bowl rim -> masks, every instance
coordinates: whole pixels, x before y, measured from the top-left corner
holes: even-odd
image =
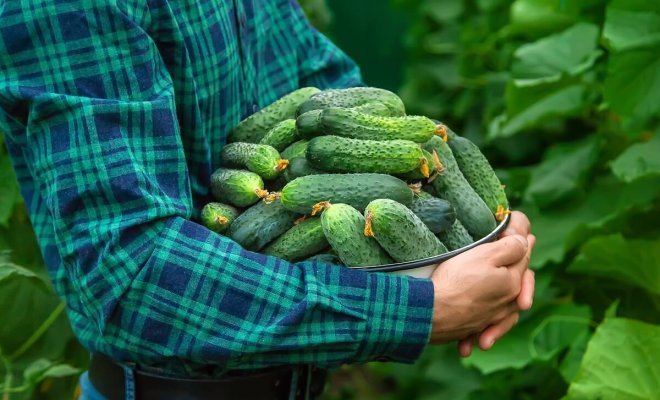
[[[506,228],[510,220],[510,214],[507,214],[505,217],[491,233],[469,245],[439,255],[417,260],[396,263],[374,266],[351,267],[355,269],[367,270],[373,272],[392,272],[418,268],[440,263],[452,258],[459,254],[471,249],[482,244],[494,241]]]

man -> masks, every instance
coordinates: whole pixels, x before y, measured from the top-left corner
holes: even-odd
[[[320,263],[292,263],[246,251],[227,238],[210,231],[193,221],[199,207],[209,201],[209,176],[219,165],[219,154],[230,128],[247,116],[300,86],[345,87],[362,84],[357,66],[308,23],[294,0],[145,0],[25,0],[0,3],[0,122],[54,287],[66,303],[69,319],[80,342],[93,353],[89,376],[82,376],[83,398],[130,399],[285,398],[318,394],[324,368],[375,360],[414,362],[427,344],[461,339],[460,354],[469,355],[474,339],[485,350],[516,323],[519,310],[531,307],[534,281],[527,267],[534,241],[526,217],[517,212],[504,238],[443,263],[430,280],[352,270]]]

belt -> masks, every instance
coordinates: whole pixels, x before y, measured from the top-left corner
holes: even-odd
[[[323,391],[327,371],[311,366],[294,367],[288,366],[254,371],[252,373],[214,379],[183,379],[156,375],[134,369],[135,400],[142,400],[260,400],[288,400],[295,368],[299,369],[296,399],[305,399],[306,388],[309,388],[309,398],[313,399]],[[97,391],[109,400],[125,400],[125,375],[122,367],[102,354],[92,354],[88,373],[90,381]]]

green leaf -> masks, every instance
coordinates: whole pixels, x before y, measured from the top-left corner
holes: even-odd
[[[582,72],[591,67],[600,53],[597,49],[597,42],[599,34],[599,27],[593,24],[579,23],[562,32],[543,38],[535,42],[523,45],[514,52],[514,61],[511,67],[512,76],[516,79],[559,78],[564,74],[575,75]]]
[[[608,68],[608,75],[605,82],[604,95],[605,100],[615,111],[624,116],[634,116],[644,118],[660,112],[660,45],[660,3],[656,1],[638,0],[615,0],[608,7],[603,36],[606,43],[612,51]]]
[[[544,208],[575,195],[583,186],[584,178],[596,160],[597,142],[593,136],[581,143],[561,143],[549,149],[546,154],[542,163],[536,166],[532,173],[530,183],[525,193],[526,200],[535,202],[539,207]]]
[[[444,23],[458,18],[463,12],[463,4],[464,3],[452,0],[425,0],[421,7],[421,12],[429,16],[434,21],[440,23]]]
[[[604,313],[604,317],[607,318],[615,318],[620,304],[620,299],[617,299],[611,303],[608,307]]]
[[[9,219],[13,212],[14,206],[19,198],[19,190],[9,156],[0,152],[0,225],[7,225]]]
[[[657,398],[660,387],[660,327],[633,320],[618,318],[604,320],[589,342],[586,353],[580,368],[569,388],[567,399],[637,400]]]
[[[639,180],[629,184],[624,184],[613,179],[601,178],[589,187],[585,199],[574,204],[548,209],[541,211],[535,204],[525,203],[521,208],[528,216],[532,224],[532,229],[537,238],[531,262],[532,268],[539,268],[550,262],[559,262],[564,258],[565,252],[579,245],[589,237],[576,236],[576,232],[583,232],[589,235],[593,234],[590,230],[596,230],[612,220],[624,215],[634,209],[647,206],[660,196],[660,179],[650,180]]]
[[[563,29],[573,23],[576,19],[575,11],[567,12],[567,10],[560,8],[560,2],[551,0],[516,0],[511,7],[510,19],[511,21],[509,28],[513,33],[521,33],[536,36],[543,35]],[[576,2],[567,2],[570,4]]]
[[[613,0],[607,8],[606,17],[603,32],[603,39],[608,48],[616,52],[656,46],[660,44],[660,2],[644,0]]]
[[[0,254],[0,281],[7,279],[12,275],[19,275],[30,278],[37,278],[37,275],[29,270],[11,262],[9,256],[9,252],[3,251]]]
[[[660,113],[660,56],[660,45],[653,48],[637,50],[611,54],[608,69],[608,75],[605,81],[604,94],[605,100],[616,111],[624,116],[646,117]]]
[[[576,339],[570,347],[568,352],[562,361],[559,367],[559,371],[566,382],[571,382],[577,373],[579,369],[581,362],[587,347],[588,342],[592,334],[585,332]]]
[[[492,125],[489,134],[489,138],[507,137],[535,126],[552,118],[575,116],[586,106],[587,91],[584,85],[579,83],[567,85],[563,79],[562,81],[531,85],[524,81],[510,81],[507,85],[506,93],[507,107],[507,115],[500,120],[498,124]]]
[[[660,175],[660,135],[655,134],[651,141],[643,143],[637,143],[631,146],[617,158],[611,164],[613,174],[623,181],[628,182],[654,175]]]
[[[23,376],[25,381],[24,384],[34,385],[46,378],[59,378],[74,375],[80,372],[80,370],[67,364],[55,364],[51,361],[42,358],[36,360],[27,366],[24,371]]]
[[[653,240],[625,239],[620,233],[608,236],[596,237],[590,240],[580,249],[580,253],[574,260],[568,268],[569,272],[609,278],[633,285],[660,296],[660,239]]]
[[[2,322],[0,326],[0,348],[3,354],[12,358],[13,363],[31,362],[35,359],[40,358],[54,359],[61,356],[69,340],[73,337],[66,318],[65,313],[61,312],[60,300],[46,283],[34,273],[20,266],[8,262],[5,255],[4,261],[0,260],[0,310],[29,310],[29,313],[23,312],[12,312],[2,313]],[[44,330],[28,347],[25,343],[36,331]],[[54,311],[60,308],[57,318],[51,321],[48,326],[43,326],[44,322],[51,319]]]
[[[477,367],[482,373],[487,374],[509,368],[520,369],[535,361],[547,361],[569,346],[588,330],[591,314],[589,306],[563,305],[545,307],[539,310],[531,317],[521,322],[494,345],[492,349],[486,352],[477,351],[471,356],[463,361],[463,365]]]

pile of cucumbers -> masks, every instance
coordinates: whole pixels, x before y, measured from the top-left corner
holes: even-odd
[[[202,223],[210,229],[227,236],[245,248],[291,261],[318,260],[353,267],[366,267],[427,258],[466,246],[492,232],[508,212],[508,203],[503,187],[487,160],[476,145],[427,117],[406,115],[404,104],[396,94],[386,90],[372,87],[326,90],[308,87],[292,92],[239,123],[231,132],[221,154],[222,167],[212,174],[210,185],[212,194],[217,201],[206,205],[201,212]]]

